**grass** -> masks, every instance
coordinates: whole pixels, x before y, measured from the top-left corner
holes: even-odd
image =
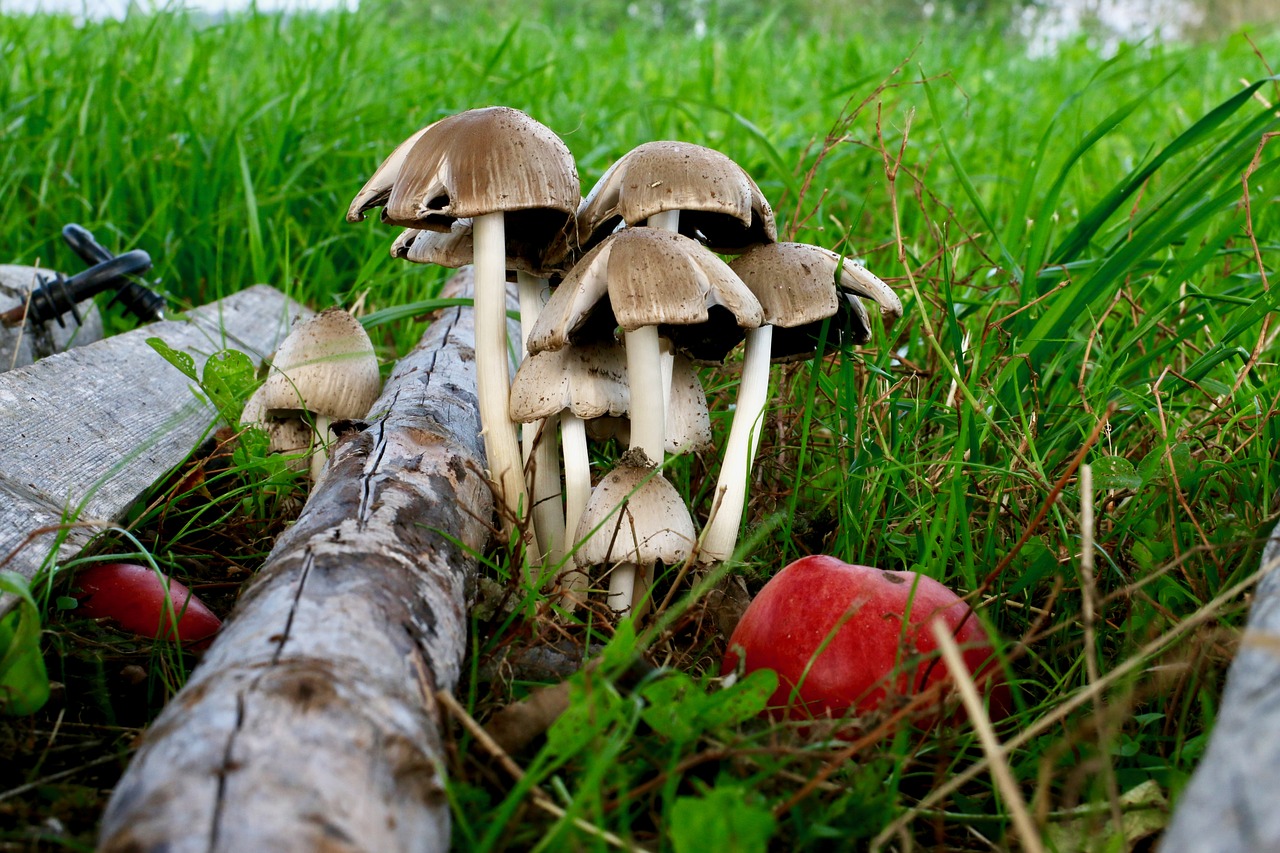
[[[789,559],[817,551],[884,568],[919,570],[973,596],[1017,687],[1017,712],[995,730],[1040,825],[1080,826],[1077,804],[1099,806],[1074,839],[1108,845],[1109,802],[1147,782],[1173,801],[1202,753],[1245,605],[1238,586],[1256,570],[1259,542],[1277,518],[1271,262],[1277,241],[1271,62],[1280,44],[1233,35],[1194,46],[1135,45],[1103,58],[1081,39],[1050,60],[1032,59],[993,21],[967,28],[859,22],[809,31],[794,17],[710,6],[705,37],[673,6],[662,23],[611,4],[586,4],[576,18],[554,4],[519,17],[499,4],[413,14],[392,3],[355,14],[201,20],[173,14],[79,27],[59,17],[0,18],[0,241],[10,262],[79,269],[57,234],[77,220],[113,249],[147,248],[174,304],[198,304],[264,280],[314,307],[355,303],[394,314],[435,294],[444,274],[387,258],[392,228],[341,221],[349,199],[394,144],[431,119],[495,102],[526,110],[565,137],[588,187],[617,155],[648,139],[680,138],[724,150],[758,179],[789,237],[851,252],[900,290],[907,316],[858,351],[778,370],[752,510],[754,535],[732,570],[752,591]],[[811,741],[716,704],[752,709],[758,686],[716,689],[723,640],[710,599],[682,597],[661,630],[593,629],[609,645],[603,690],[575,687],[573,708],[541,744],[518,756],[525,782],[496,775],[461,731],[450,789],[457,847],[476,850],[607,846],[574,818],[650,848],[684,850],[739,831],[735,849],[863,847],[884,831],[888,845],[965,849],[1012,845],[1010,812],[984,770],[934,801],[928,795],[975,766],[984,753],[968,727],[927,732],[862,720],[864,736],[847,744]],[[43,824],[47,847],[85,845],[133,734],[176,687],[188,662],[77,621],[47,601],[46,645],[67,715],[10,720],[2,730],[5,791],[84,764],[85,770],[0,802],[11,847]],[[269,499],[243,469],[206,464],[210,497],[169,484],[132,521],[161,567],[230,602],[302,495],[286,473]],[[479,718],[531,685],[494,683],[479,667],[502,647],[546,634],[533,597],[511,612],[475,618],[475,654],[464,703]],[[1096,590],[1082,582],[1079,466],[1088,462],[1094,475]],[[671,476],[704,518],[718,462],[710,457],[678,461]],[[423,329],[411,310],[370,328],[386,363],[407,349]],[[717,434],[727,434],[733,366],[705,372]],[[639,651],[673,674],[638,680],[622,674]],[[568,811],[561,819],[525,808],[535,784]],[[1096,639],[1087,643],[1081,617],[1085,594],[1097,597]],[[498,554],[488,574],[500,583],[511,573]],[[1091,694],[1091,656],[1106,690]]]

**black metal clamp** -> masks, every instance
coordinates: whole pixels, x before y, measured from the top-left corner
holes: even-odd
[[[91,233],[79,225],[69,224],[63,228],[62,234],[73,250],[92,267],[69,278],[59,273],[42,280],[40,286],[30,292],[27,302],[0,314],[0,323],[13,327],[28,321],[34,324],[42,324],[54,320],[61,326],[66,326],[62,315],[70,313],[78,324],[83,324],[76,304],[108,290],[117,290],[112,302],[118,300],[126,310],[143,322],[163,319],[167,304],[164,298],[134,278],[151,268],[152,262],[148,252],[136,250],[116,256],[96,242]]]
[[[143,322],[163,319],[167,304],[165,298],[135,279],[129,278],[119,285],[112,302],[119,301],[124,309]],[[112,253],[96,241],[91,232],[79,225],[72,223],[62,228],[62,235],[71,248],[88,264],[100,266],[115,258]],[[137,275],[144,271],[121,273],[125,276]]]

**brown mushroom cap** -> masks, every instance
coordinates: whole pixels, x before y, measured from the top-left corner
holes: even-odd
[[[370,178],[354,198],[347,212],[347,220],[352,222],[363,221],[368,210],[385,205],[401,168],[410,150],[419,139],[432,125],[428,125],[416,132],[399,145],[393,151],[378,167]]]
[[[521,363],[512,384],[510,412],[513,420],[526,423],[553,416],[566,410],[587,421],[588,434],[600,440],[614,436],[625,442],[629,437],[630,390],[627,382],[625,349],[615,341],[568,346],[556,351],[546,350],[531,355]],[[677,355],[673,365],[671,398],[666,411],[665,451],[673,454],[710,449],[712,438],[705,392],[697,373],[687,358]]]
[[[729,254],[740,253],[751,246],[776,240],[776,226],[773,211],[756,183],[738,164],[722,153],[700,145],[676,141],[654,141],[635,147],[610,167],[583,201],[577,215],[579,243],[586,249],[597,244],[615,230],[620,222],[630,226],[640,225],[659,212],[680,210],[680,233],[706,243],[714,251]]]
[[[507,214],[507,257],[540,258],[557,236],[568,227],[581,199],[577,171],[571,152],[554,132],[518,110],[505,107],[489,107],[467,111],[441,120],[426,128],[404,156],[383,209],[384,222],[415,228],[448,232],[454,220],[498,212]]]
[[[823,319],[832,318],[828,334],[828,347],[837,346],[840,342],[865,343],[870,340],[870,324],[867,312],[858,297],[865,296],[875,300],[887,322],[891,322],[902,314],[902,304],[890,288],[860,265],[825,248],[799,243],[775,243],[757,247],[731,261],[729,265],[760,301],[765,322],[775,327],[772,338],[772,360],[779,361],[808,358],[815,355]]]
[[[653,228],[641,227],[624,229],[612,235],[579,261],[552,295],[529,336],[528,350],[559,349],[581,335],[599,336],[616,325],[629,332],[644,326],[659,326],[659,333],[696,360],[721,360],[743,338],[743,329],[757,327],[762,320],[759,303],[724,261],[689,237]]]

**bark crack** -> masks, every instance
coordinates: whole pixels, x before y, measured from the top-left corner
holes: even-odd
[[[229,733],[224,749],[221,762],[217,772],[217,782],[209,840],[209,850],[217,850],[224,807],[227,782],[227,777],[234,769],[232,756],[234,747],[244,721],[245,713],[245,692],[237,692],[236,697],[236,717],[234,726]]]
[[[356,516],[357,529],[363,531],[372,517],[375,490],[375,475],[378,470],[387,448],[386,435],[386,417],[378,422],[378,431],[373,451],[366,462],[360,481],[361,497]],[[392,398],[389,408],[393,409],[400,395],[399,388]]]
[[[270,660],[270,666],[275,666],[279,661],[282,655],[284,647],[288,640],[296,612],[311,569],[314,564],[314,553],[309,545],[305,550],[302,567],[289,611],[286,617],[284,628],[279,635],[278,645]]]

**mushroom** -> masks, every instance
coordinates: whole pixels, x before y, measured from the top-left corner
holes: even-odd
[[[609,604],[618,613],[631,611],[637,585],[642,591],[650,585],[654,567],[658,564],[673,565],[688,560],[696,541],[693,521],[679,493],[662,475],[640,449],[632,449],[622,456],[617,467],[603,478],[593,491],[578,528],[577,537],[581,543],[575,555],[577,565],[584,571],[593,566],[611,566]]]
[[[567,146],[550,130],[523,113],[503,106],[469,110],[441,120],[410,138],[382,166],[353,202],[347,218],[356,218],[370,207],[383,203],[383,221],[412,228],[448,231],[458,219],[471,218],[476,276],[476,359],[479,408],[484,431],[487,460],[498,497],[507,510],[503,518],[509,526],[528,508],[518,439],[507,409],[510,377],[507,355],[505,301],[506,257],[541,258],[570,221],[581,199],[576,168]],[[537,543],[527,542],[532,557]]]
[[[609,167],[580,205],[577,216],[579,244],[586,249],[595,246],[621,225],[632,226],[643,224],[667,228],[703,242],[713,251],[728,254],[739,254],[752,246],[776,240],[776,226],[773,211],[757,185],[737,163],[723,153],[695,144],[676,141],[654,141],[637,146]],[[652,218],[666,212],[678,212],[677,220],[658,223]]]
[[[726,351],[742,338],[744,328],[757,326],[762,318],[757,300],[721,259],[697,242],[676,233],[645,227],[635,227],[616,232],[587,254],[570,271],[550,299],[528,340],[530,351],[563,349],[577,334],[595,338],[619,325],[624,332],[631,405],[630,447],[660,465],[666,446],[665,388],[672,384],[663,374],[660,337],[674,339],[678,348],[684,332],[694,326],[713,331],[697,333],[698,340],[729,340]],[[611,588],[626,581],[626,572],[615,573]],[[629,606],[631,594],[614,589]]]
[[[372,343],[360,323],[349,313],[339,308],[330,308],[296,326],[283,341],[274,358],[267,378],[245,407],[242,423],[259,422],[265,424],[276,450],[278,442],[302,447],[297,423],[307,424],[311,433],[304,446],[314,449],[310,465],[313,480],[318,480],[328,456],[328,430],[333,421],[365,417],[380,393],[381,383],[377,359]]]
[[[735,161],[717,150],[681,141],[654,141],[638,145],[609,167],[580,205],[577,216],[578,242],[584,249],[595,246],[619,228],[643,225],[682,234],[709,246],[715,253],[738,254],[757,244],[776,241],[776,226],[773,211],[756,183]],[[728,347],[705,349],[699,341],[682,341],[683,349],[699,361],[721,361],[738,339],[731,339]],[[669,399],[673,349],[666,339],[660,342],[665,397]]]
[[[831,344],[841,340],[865,344],[870,338],[869,317],[858,297],[869,297],[877,303],[887,324],[902,316],[901,301],[887,285],[864,268],[824,248],[798,243],[764,244],[733,260],[729,265],[761,302],[765,323],[747,331],[742,374],[732,425],[699,558],[708,562],[723,561],[731,555],[737,539],[768,394],[770,360],[792,360],[814,356],[823,320],[834,317],[838,320]]]
[[[627,425],[631,397],[626,378],[626,356],[623,347],[613,338],[604,341],[583,343],[535,353],[522,363],[513,380],[510,405],[512,419],[524,423],[542,420],[548,429],[558,422],[564,447],[565,505],[562,528],[555,537],[556,549],[549,553],[549,563],[558,564],[565,554],[564,531],[575,533],[592,491],[587,441],[586,422],[609,421],[608,428],[601,432],[619,435],[624,442],[630,437]],[[667,410],[666,451],[672,454],[704,449],[711,444],[709,413],[701,383],[689,360],[680,356],[675,360],[673,403]],[[570,597],[587,589],[587,574],[574,571],[567,575],[564,586]]]

